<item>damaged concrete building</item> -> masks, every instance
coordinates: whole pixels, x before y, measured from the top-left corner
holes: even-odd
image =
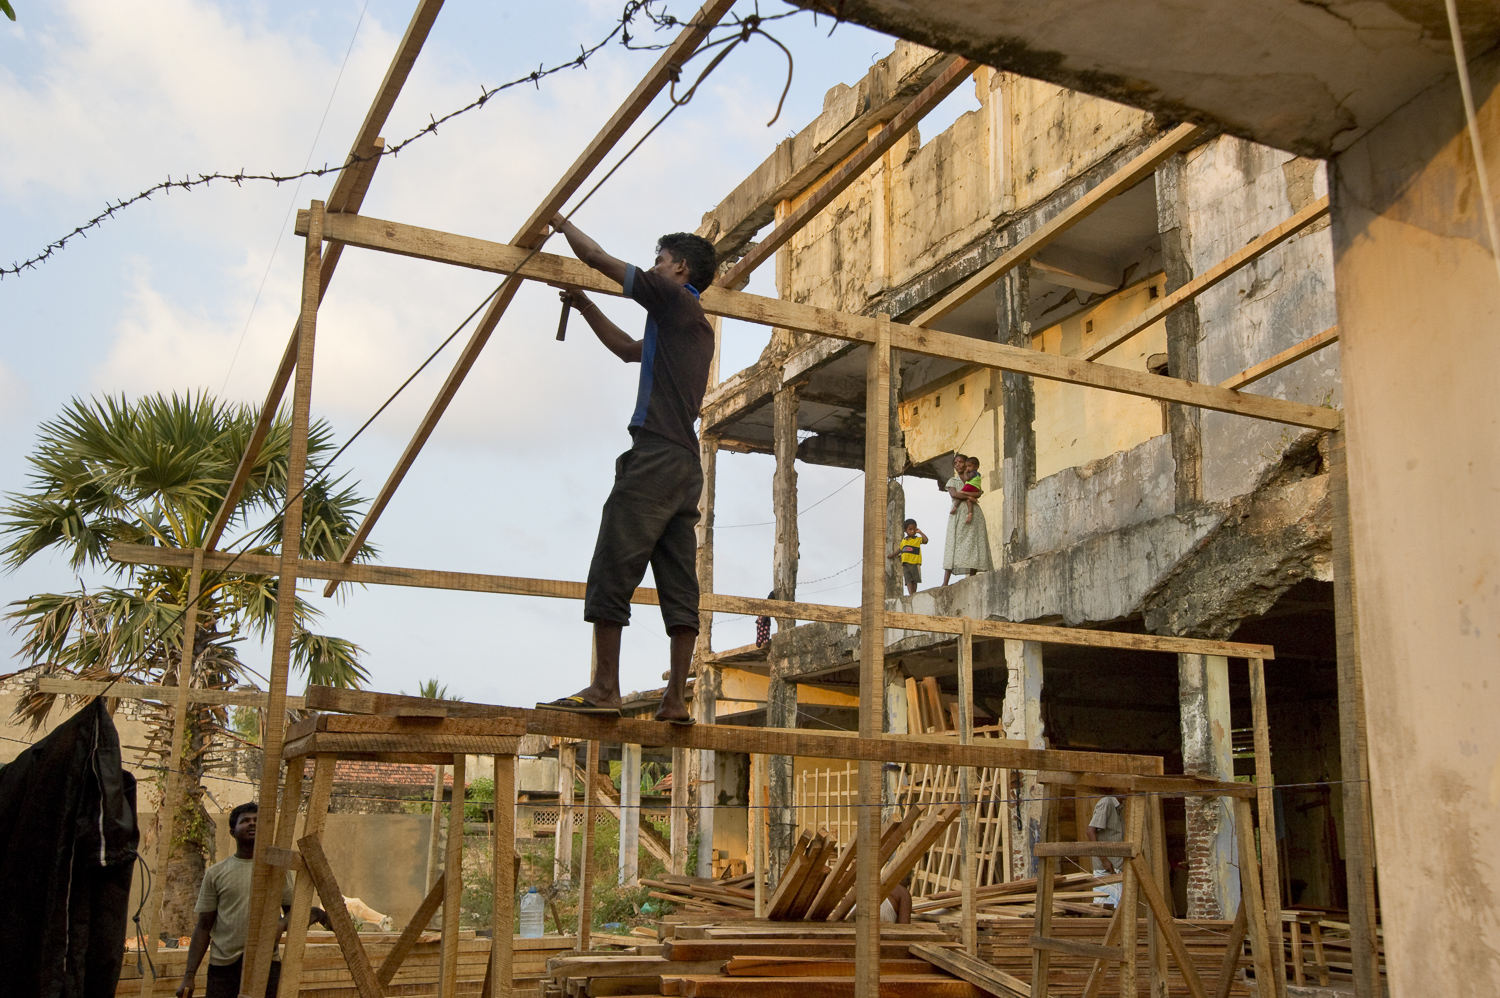
[[[1127,184],[1119,176],[1173,127],[1149,113],[1057,85],[980,66],[965,83],[979,103],[938,135],[910,131],[777,252],[777,295],[786,300],[924,325],[916,318],[969,281],[972,293],[930,328],[1144,372],[1239,388],[1320,406],[1341,406],[1326,165],[1210,129]],[[930,524],[927,588],[907,597],[894,570],[888,576],[888,607],[914,613],[1264,642],[1278,650],[1266,673],[1276,774],[1283,895],[1291,905],[1345,907],[1327,434],[936,358],[904,355],[892,377],[899,425],[892,428],[892,472],[905,475],[905,488],[942,488],[955,451],[979,456],[988,490],[982,499],[994,569],[937,586],[943,526]],[[1034,745],[1161,755],[1169,771],[1246,779],[1250,699],[1239,671],[1223,657],[975,640],[975,722]],[[706,449],[774,454],[775,598],[796,600],[798,568],[796,463],[864,467],[866,346],[777,329],[759,361],[712,388],[702,416]],[[827,92],[822,115],[785,142],[705,219],[701,229],[732,261],[759,229],[791,214],[874,130],[900,115],[946,63],[937,52],[903,41],[863,79]],[[767,647],[712,654],[720,669],[765,675],[765,710],[738,719],[781,728],[842,722],[824,705],[810,721],[797,693],[850,694],[858,688],[859,626],[786,622]],[[1232,919],[1239,895],[1231,811],[1212,798],[1168,803],[1168,837],[1180,914]],[[940,699],[957,692],[954,635],[887,630],[887,730],[907,732],[915,680],[936,679]],[[808,802],[797,789],[811,761],[771,758],[767,770],[772,870],[785,860]],[[1090,198],[1109,198],[1021,265],[988,282],[984,272],[1044,225]],[[1008,877],[1033,875],[1027,842],[1037,838],[1034,802],[1013,813]],[[887,530],[893,546],[903,518],[903,480],[891,481]],[[1289,363],[1268,371],[1257,365],[1328,331]],[[1030,803],[1042,792],[1017,776],[1016,790]]]

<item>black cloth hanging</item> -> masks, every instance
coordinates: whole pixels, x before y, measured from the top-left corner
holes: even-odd
[[[122,768],[120,739],[101,698],[95,700],[0,770],[0,899],[0,994],[46,998],[112,998],[123,961],[133,861],[139,839],[136,817],[136,780]]]

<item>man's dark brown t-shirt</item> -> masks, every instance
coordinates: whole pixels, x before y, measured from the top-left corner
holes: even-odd
[[[698,300],[698,291],[690,285],[682,286],[649,270],[627,265],[623,287],[626,295],[642,305],[647,311],[637,402],[629,424],[632,433],[639,429],[654,433],[698,453],[700,445],[693,425],[699,416],[714,348],[714,332]]]

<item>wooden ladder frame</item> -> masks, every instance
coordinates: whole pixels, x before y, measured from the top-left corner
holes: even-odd
[[[360,998],[381,998],[440,906],[442,910],[438,995],[442,998],[457,998],[462,877],[447,874],[462,870],[466,756],[493,755],[495,766],[495,817],[491,827],[493,894],[491,947],[482,995],[507,994],[512,974],[514,868],[508,854],[512,851],[515,756],[525,724],[512,718],[452,718],[436,716],[351,716],[322,713],[289,726],[282,755],[287,767],[274,845],[262,850],[267,865],[296,873],[278,994],[284,998],[296,998],[299,992],[313,890],[323,899],[333,931]],[[444,872],[436,880],[378,970],[373,967],[342,900],[343,896],[322,844],[336,765],[340,759],[453,766],[453,781]],[[307,759],[314,759],[313,779],[302,837],[290,848],[301,801]],[[257,930],[267,951],[274,943],[278,906],[267,905]]]

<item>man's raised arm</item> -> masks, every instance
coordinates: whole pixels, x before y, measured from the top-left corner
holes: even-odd
[[[623,285],[627,264],[605,252],[596,241],[586,235],[559,212],[551,222],[553,230],[563,235],[579,260],[613,280]]]

